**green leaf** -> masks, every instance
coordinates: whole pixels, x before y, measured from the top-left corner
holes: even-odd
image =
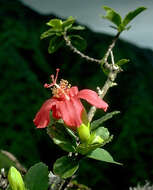
[[[144,7],[140,7],[135,10],[128,13],[123,20],[122,24],[124,28],[128,23],[129,25],[129,21],[130,22],[139,14],[143,11],[147,9]]]
[[[6,190],[12,190],[10,186],[8,186]],[[1,188],[0,190],[2,190]]]
[[[73,24],[75,21],[75,20],[71,15],[67,20],[63,22],[62,26],[64,30],[65,31],[66,31],[71,28]]]
[[[5,170],[10,170],[8,169],[12,166],[15,166],[16,168],[16,166],[15,162],[14,162],[8,158],[9,157],[4,154],[3,155],[3,151],[0,151],[0,169],[3,168],[7,169]]]
[[[71,30],[84,30],[85,28],[85,27],[78,25],[79,26],[75,26],[71,27]]]
[[[47,190],[48,188],[48,168],[44,163],[40,162],[41,163],[38,163],[31,167],[26,174],[24,178],[25,180],[24,179],[27,189],[32,190]]]
[[[40,39],[43,39],[51,36],[56,35],[57,30],[53,30],[52,28],[48,30],[41,34]]]
[[[107,77],[109,73],[109,71],[105,66],[103,61],[102,59],[101,66],[102,70]]]
[[[104,16],[102,17],[110,21],[116,25],[117,26],[119,26],[121,24],[122,20],[121,16],[111,8],[106,6],[103,6],[103,8],[104,8],[106,12],[106,16]]]
[[[2,150],[0,150],[0,170],[1,168],[5,168],[6,171],[8,171],[11,166],[13,166],[17,168],[20,172],[25,172],[26,170],[20,163],[14,155],[9,152]]]
[[[56,138],[53,138],[53,142],[56,144],[65,151],[70,152],[75,152],[75,146],[74,146],[69,142],[63,140],[63,141]]]
[[[112,141],[113,137],[113,135],[110,135],[110,134],[107,128],[103,127],[97,127],[99,128],[92,132],[96,134],[96,136],[98,136],[104,140],[101,145],[101,147],[108,143]]]
[[[84,155],[88,154],[88,153],[93,151],[94,150],[99,147],[101,147],[101,144],[97,143],[93,144],[81,143],[78,147],[77,145],[76,151],[81,154]]]
[[[116,65],[121,66],[129,62],[129,60],[127,59],[123,59],[119,60],[116,64]]]
[[[118,30],[118,27],[111,25],[110,26],[110,27],[116,30]]]
[[[74,136],[73,136],[69,134],[66,128],[66,127],[63,126],[63,124],[57,123],[55,124],[53,125],[55,126],[50,126],[47,128],[47,132],[52,139],[54,143],[58,145],[59,147],[68,152],[75,152],[76,142],[75,134]]]
[[[91,130],[93,130],[97,128],[98,128],[99,124],[100,126],[101,124],[109,119],[110,119],[115,115],[120,113],[120,111],[114,111],[109,113],[108,113],[99,119],[92,122],[91,125]]]
[[[56,160],[56,161],[53,166],[53,172],[57,175],[58,175],[62,178],[66,178],[70,177],[76,172],[79,167],[79,163],[78,160],[74,159],[76,158],[65,156],[64,156],[60,158]]]
[[[62,29],[62,24],[63,24],[62,20],[58,19],[51,19],[47,24],[46,22],[47,25],[57,29]]]
[[[82,51],[86,49],[87,45],[86,41],[80,36],[78,35],[70,35],[68,36],[71,41],[72,45],[75,47],[80,51]]]
[[[100,136],[104,141],[109,139],[110,135],[110,134],[107,128],[103,127],[98,127],[100,128],[96,129],[96,132],[95,130],[96,135]]]
[[[50,41],[48,49],[48,52],[51,54],[57,51],[64,43],[64,42],[63,38],[62,38],[58,36],[53,36]]]
[[[132,27],[131,25],[127,27],[124,29],[128,31],[131,27]]]
[[[114,161],[113,157],[109,154],[111,153],[109,153],[105,150],[101,148],[97,148],[97,149],[88,154],[87,157],[90,158],[101,161],[112,163],[122,165],[121,163]]]

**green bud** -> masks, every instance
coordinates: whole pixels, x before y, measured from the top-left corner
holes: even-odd
[[[89,125],[85,125],[83,122],[80,126],[80,127],[77,128],[78,134],[81,141],[82,142],[87,142],[90,138],[90,125],[88,124]]]
[[[25,190],[25,186],[21,175],[19,171],[14,167],[12,166],[9,170],[8,175],[8,179],[10,186],[12,190]]]
[[[84,109],[82,113],[82,117],[81,115],[82,122],[86,125],[89,125],[88,116],[86,110]]]

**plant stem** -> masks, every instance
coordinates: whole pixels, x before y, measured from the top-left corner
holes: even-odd
[[[62,190],[67,190],[71,180],[72,180],[73,176],[71,177],[66,179],[61,189]]]
[[[18,170],[20,170],[24,175],[27,171],[26,168],[23,167],[18,160],[13,154],[9,152],[4,150],[0,150],[0,154],[1,153],[6,156],[12,161],[14,162]]]
[[[122,32],[118,32],[114,38],[112,42],[109,46],[107,51],[106,54],[105,53],[103,60],[104,58],[104,63],[106,63],[108,58],[110,54],[110,53],[114,47],[116,43],[116,42],[118,39],[121,33]]]
[[[101,64],[101,60],[96,59],[88,56],[79,51],[78,49],[74,47],[66,34],[65,32],[63,35],[63,36],[67,46],[75,53],[77,54],[88,61],[95,62],[99,64]]]
[[[122,71],[120,67],[117,67],[114,63],[114,59],[113,55],[112,50],[114,47],[118,38],[119,38],[120,32],[117,33],[117,34],[108,48],[108,49],[104,57],[102,62],[103,64],[103,66],[107,68],[109,72],[107,79],[103,87],[103,88],[100,89],[98,95],[99,93],[100,98],[103,99],[110,87],[112,87],[116,85],[116,83],[114,83],[114,82],[116,78],[118,73]],[[94,106],[92,106],[89,111],[88,114],[88,118],[89,122],[91,122],[94,116],[96,111],[96,107]],[[111,54],[112,62],[111,64],[107,63],[109,62],[107,61],[110,54]]]

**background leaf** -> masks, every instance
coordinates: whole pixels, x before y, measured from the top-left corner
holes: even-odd
[[[26,187],[30,190],[47,190],[48,188],[48,168],[44,163],[40,162],[41,163],[38,163],[31,167],[28,171],[24,178],[24,183],[25,181]]]
[[[73,46],[75,47],[80,51],[82,51],[86,49],[87,45],[86,41],[84,40],[85,39],[78,35],[69,35],[69,37]]]
[[[52,29],[50,29],[46,31],[41,34],[40,39],[43,39],[51,36],[56,35],[56,31],[51,28]]]
[[[54,125],[47,128],[47,131],[49,135],[53,141],[53,142],[59,146],[64,150],[68,152],[75,152],[76,142],[75,135],[73,136],[69,134],[67,130],[63,125],[64,124],[57,123],[55,124]]]
[[[63,38],[62,38],[58,36],[53,36],[50,41],[48,49],[48,52],[51,54],[57,51],[64,43],[64,42]]]
[[[121,66],[129,62],[129,60],[127,59],[123,59],[119,60],[116,64],[119,66]]]
[[[83,26],[77,25],[79,26],[74,26],[70,29],[73,30],[84,30],[86,28]]]
[[[111,153],[109,153],[105,150],[101,148],[97,148],[97,149],[87,155],[88,158],[96,159],[97,160],[107,162],[121,165],[122,164],[115,161],[114,160],[110,154]]]
[[[66,178],[70,177],[76,172],[79,167],[79,165],[78,161],[74,158],[66,156],[64,156],[56,160],[55,165],[54,163],[53,169],[54,173],[58,175],[62,178]]]
[[[14,163],[12,160],[11,160],[5,155],[0,151],[0,170],[2,168],[6,168],[4,169],[9,170],[10,166],[15,166],[16,167],[15,161]]]
[[[20,172],[25,173],[26,171],[26,170],[20,163],[14,155],[7,151],[1,150],[0,151],[0,169],[3,168],[7,171],[8,171],[11,166],[13,166],[17,168]]]

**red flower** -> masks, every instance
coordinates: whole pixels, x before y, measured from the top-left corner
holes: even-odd
[[[51,75],[52,80],[52,84],[45,84],[44,87],[47,88],[53,87],[52,89],[53,97],[47,100],[42,106],[36,115],[33,121],[37,128],[44,128],[49,124],[50,120],[50,111],[52,111],[52,116],[56,119],[60,119],[62,118],[65,124],[70,128],[74,130],[82,124],[82,120],[81,118],[84,108],[80,100],[80,99],[84,99],[85,100],[96,107],[104,110],[105,111],[107,110],[108,104],[102,100],[101,99],[96,92],[92,91],[93,90],[86,89],[79,91],[78,92],[78,87],[75,86],[71,88],[67,81],[63,80],[61,80],[59,86],[56,82],[58,75],[59,69],[57,69],[57,73],[55,78],[55,80],[53,75]]]

